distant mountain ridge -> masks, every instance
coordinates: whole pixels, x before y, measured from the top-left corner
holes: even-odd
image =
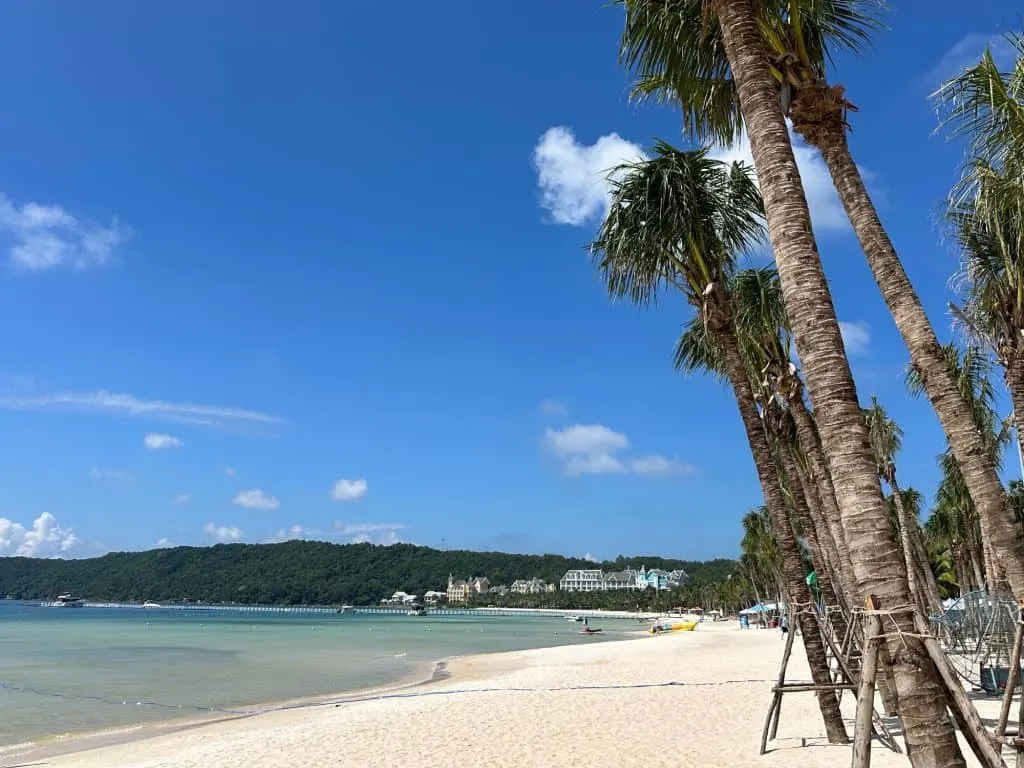
[[[95,601],[182,601],[295,604],[373,604],[399,590],[422,595],[427,589],[444,590],[450,573],[459,579],[485,575],[493,586],[536,577],[556,583],[569,568],[600,568],[607,570],[645,567],[686,571],[693,587],[723,581],[736,565],[734,560],[689,561],[652,556],[624,557],[600,563],[557,555],[531,555],[468,551],[444,551],[408,544],[385,546],[295,540],[276,544],[223,544],[210,547],[182,547],[106,554],[100,557],[75,560],[52,560],[16,557],[0,557],[0,596],[18,599],[47,599],[68,591]]]

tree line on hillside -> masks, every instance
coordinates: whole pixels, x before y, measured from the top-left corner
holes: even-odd
[[[374,604],[400,590],[421,595],[428,590],[445,590],[450,573],[457,579],[484,575],[494,586],[537,577],[556,584],[569,568],[601,568],[608,570],[641,567],[685,570],[697,586],[726,578],[734,563],[724,559],[705,563],[653,557],[623,557],[604,563],[553,555],[530,555],[467,551],[444,551],[407,544],[384,546],[303,541],[293,541],[276,544],[229,544],[203,548],[187,547],[107,554],[101,557],[77,560],[47,560],[24,558],[0,558],[0,595],[18,599],[49,599],[68,591],[96,601],[201,601],[213,603],[319,604]]]

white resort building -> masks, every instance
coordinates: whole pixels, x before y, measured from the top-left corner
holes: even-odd
[[[560,589],[564,591],[577,591],[582,592],[601,591],[605,590],[603,570],[598,569],[574,569],[566,572],[560,581]]]

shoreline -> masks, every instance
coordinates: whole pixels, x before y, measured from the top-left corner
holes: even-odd
[[[449,656],[420,663],[392,683],[310,696],[239,705],[237,711],[211,710],[208,714],[176,717],[113,727],[94,731],[50,734],[35,740],[0,746],[0,768],[4,768],[11,761],[18,765],[68,757],[110,747],[127,747],[135,743],[210,727],[281,714],[335,707],[386,699],[403,693],[424,690],[447,683],[471,683],[478,680],[479,675],[453,673],[452,668],[471,666],[505,656],[512,656],[530,651],[557,649],[572,645],[563,643],[516,651],[495,651]],[[644,631],[640,629],[612,639],[603,638],[596,644],[616,644],[637,639]]]
[[[335,700],[332,705],[270,712],[264,715],[211,723],[173,733],[147,732],[147,738],[74,752],[45,761],[48,768],[316,768],[327,765],[354,768],[379,765],[409,768],[505,768],[523,765],[551,768],[603,765],[612,757],[617,768],[675,768],[680,765],[700,765],[704,768],[829,768],[850,762],[852,747],[828,744],[816,699],[810,694],[788,696],[769,753],[759,756],[760,735],[784,645],[778,632],[743,631],[733,623],[704,625],[696,631],[610,642],[469,655],[450,660],[451,677],[384,694]],[[873,744],[872,763],[876,768],[905,768],[907,758]],[[786,678],[791,682],[809,679],[810,673],[798,640]],[[852,734],[855,701],[847,695],[840,704],[848,732]],[[977,702],[983,717],[995,716],[1001,702],[996,698]],[[965,748],[966,766],[979,765]]]
[[[447,657],[440,660],[418,663],[419,672],[410,672],[391,684],[311,696],[242,705],[238,711],[211,710],[208,715],[186,716],[113,727],[101,730],[48,735],[32,741],[0,746],[0,768],[4,768],[6,761],[15,760],[19,766],[22,761],[32,763],[82,753],[102,748],[129,745],[136,742],[226,723],[236,722],[280,713],[355,703],[405,691],[414,690],[449,680],[451,676],[447,669],[457,657]],[[473,655],[488,656],[494,654],[484,653]]]

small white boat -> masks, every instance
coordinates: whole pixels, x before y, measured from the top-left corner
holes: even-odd
[[[63,594],[58,596],[54,602],[50,604],[50,607],[71,608],[82,608],[86,604],[82,598],[73,597],[71,594]]]
[[[570,622],[580,623],[584,621],[584,618],[580,616],[569,616],[565,618]]]
[[[338,608],[336,612],[340,614],[350,614],[356,612],[354,606],[346,604]]]
[[[421,606],[417,606],[412,608],[407,612],[407,616],[427,616],[425,607]]]
[[[161,608],[162,607],[159,603],[148,601],[144,603],[143,607],[147,609]]]

